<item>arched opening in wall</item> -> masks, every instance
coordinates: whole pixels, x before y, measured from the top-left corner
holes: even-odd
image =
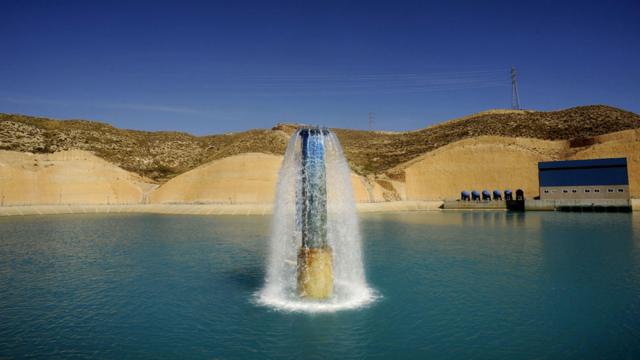
[[[513,200],[512,191],[508,189],[507,188],[504,192],[505,200]]]

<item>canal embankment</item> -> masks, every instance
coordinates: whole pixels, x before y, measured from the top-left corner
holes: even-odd
[[[180,214],[191,215],[270,215],[273,210],[273,204],[267,203],[259,204],[154,204],[90,205],[42,205],[8,206],[0,207],[0,216],[41,215],[60,214],[120,213]],[[442,206],[443,201],[392,201],[394,202],[356,203],[356,210],[361,213],[382,212],[418,211],[428,211],[439,210]]]
[[[604,212],[609,211],[640,211],[640,199],[575,199],[545,200],[527,199],[523,201],[523,209],[526,211],[592,211],[596,212],[600,211]],[[454,200],[445,200],[443,203],[443,209],[448,210],[508,210],[508,202],[503,200],[468,201]]]

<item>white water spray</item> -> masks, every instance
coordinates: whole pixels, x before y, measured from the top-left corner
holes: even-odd
[[[258,295],[258,303],[289,311],[327,312],[360,307],[373,301],[375,297],[374,293],[367,285],[364,272],[360,235],[351,184],[350,171],[337,138],[331,131],[323,135],[325,158],[327,201],[327,242],[333,251],[333,294],[329,299],[321,300],[302,299],[297,292],[297,258],[302,239],[302,230],[299,213],[301,208],[301,168],[302,160],[300,135],[297,131],[292,137],[288,145],[279,175],[274,212],[270,252],[265,285]]]

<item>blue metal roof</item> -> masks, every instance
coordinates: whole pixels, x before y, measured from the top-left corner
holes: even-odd
[[[575,160],[558,161],[540,162],[539,161],[538,166],[540,170],[547,169],[569,168],[588,167],[620,166],[627,166],[626,158],[605,158],[601,159]]]
[[[539,183],[541,187],[546,186],[583,186],[606,185],[628,185],[628,178],[626,158],[612,158],[610,159],[574,160],[568,161],[544,162],[539,163]]]

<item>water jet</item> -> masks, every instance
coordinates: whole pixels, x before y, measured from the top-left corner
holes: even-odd
[[[302,204],[301,215],[301,227],[302,242],[298,253],[297,270],[297,280],[298,292],[301,297],[317,299],[325,299],[331,296],[333,288],[332,252],[327,243],[327,227],[325,148],[324,137],[328,134],[328,130],[316,128],[303,128],[298,131],[301,138],[301,189],[298,202]]]
[[[325,128],[307,126],[298,129],[292,136],[288,144],[279,174],[272,226],[271,245],[264,288],[258,293],[258,301],[263,304],[290,311],[331,311],[359,307],[374,300],[374,293],[366,284],[362,257],[361,240],[351,183],[352,175],[337,138],[334,133]]]

